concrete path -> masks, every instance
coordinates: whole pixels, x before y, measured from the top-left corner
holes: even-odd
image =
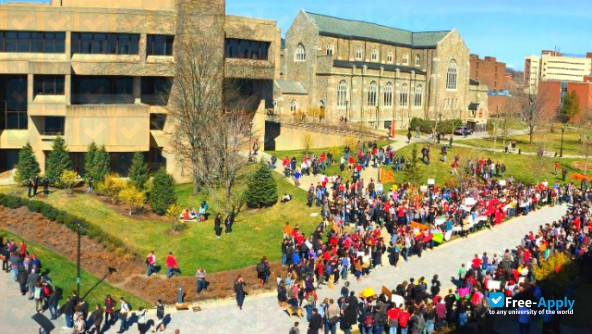
[[[566,211],[566,206],[556,206],[542,209],[527,216],[514,219],[496,227],[492,231],[487,230],[475,234],[466,239],[453,241],[424,254],[421,258],[413,257],[406,263],[400,263],[399,268],[388,266],[375,270],[369,277],[359,282],[350,279],[350,288],[357,292],[367,287],[373,287],[376,292],[384,285],[391,289],[404,280],[424,276],[429,280],[435,274],[439,274],[444,289],[453,285],[449,278],[457,272],[460,263],[470,261],[475,253],[486,251],[490,254],[502,252],[506,248],[512,247],[518,244],[524,235],[537,229],[540,224],[551,222],[560,218]],[[247,297],[242,311],[238,309],[232,299],[202,304],[203,311],[195,313],[187,311],[173,314],[171,327],[181,328],[182,333],[239,333],[243,334],[254,333],[287,333],[294,321],[301,321],[301,332],[305,332],[306,320],[291,318],[278,307],[275,294]],[[337,299],[341,285],[333,291],[324,286],[319,292],[319,299],[327,297]],[[247,282],[253,284],[257,282]]]

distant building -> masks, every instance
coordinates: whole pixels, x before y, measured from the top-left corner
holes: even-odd
[[[579,100],[580,114],[576,116],[574,122],[578,122],[582,115],[592,111],[592,77],[586,75],[584,82],[551,81],[544,81],[539,83],[539,88],[538,92],[543,100],[545,113],[552,115],[556,115],[560,110],[562,106],[562,102],[566,95],[575,92],[577,95]]]
[[[556,51],[543,50],[540,57],[536,56],[529,56],[525,57],[525,71],[524,73],[527,92],[536,93],[540,82],[545,81],[576,82],[585,82],[584,78],[592,73],[592,53],[587,53],[586,56],[578,56],[562,54]]]
[[[502,62],[498,62],[495,57],[486,56],[483,60],[479,56],[475,54],[470,54],[470,78],[486,86],[488,90],[488,110],[491,116],[505,110],[504,109],[508,107],[506,101],[509,96],[509,92],[506,85],[507,76],[506,71],[506,64]]]
[[[354,123],[363,123],[376,128],[389,128],[394,120],[397,128],[406,128],[413,117],[428,119],[458,119],[475,124],[485,124],[487,117],[487,94],[480,95],[481,101],[473,100],[471,90],[484,90],[469,82],[470,67],[469,50],[458,31],[454,30],[423,32],[413,32],[366,22],[345,19],[301,11],[285,35],[285,47],[282,51],[281,81],[275,80],[275,113],[287,115],[306,113],[310,109],[322,109],[326,121],[337,123],[341,120]],[[475,104],[480,105],[483,112],[479,113]]]

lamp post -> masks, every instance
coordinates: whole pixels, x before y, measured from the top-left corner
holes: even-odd
[[[349,101],[347,100],[345,101],[346,111],[346,117],[345,117],[346,119],[345,120],[347,125],[347,121],[349,120],[349,112],[348,107]]]
[[[561,136],[560,153],[560,157],[563,157],[563,148],[564,136],[565,128],[565,124],[563,124],[561,130]]]
[[[73,222],[77,224],[78,243],[77,241],[77,277],[76,281],[77,285],[77,296],[80,297],[80,281],[81,283],[80,275],[80,269],[81,249],[81,230],[82,224],[78,219]]]
[[[377,105],[376,108],[376,122],[375,129],[378,130],[379,126],[379,105]]]

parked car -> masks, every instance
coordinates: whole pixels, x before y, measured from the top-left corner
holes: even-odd
[[[454,129],[454,134],[457,135],[469,135],[473,133],[473,130],[470,128],[466,126],[459,126]]]

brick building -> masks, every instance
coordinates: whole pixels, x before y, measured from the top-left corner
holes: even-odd
[[[574,91],[577,95],[579,100],[580,112],[573,121],[577,123],[583,114],[589,113],[592,109],[592,77],[587,76],[584,82],[540,81],[538,93],[543,97],[544,109],[546,114],[551,115],[557,114],[561,107],[563,98],[568,94]]]

